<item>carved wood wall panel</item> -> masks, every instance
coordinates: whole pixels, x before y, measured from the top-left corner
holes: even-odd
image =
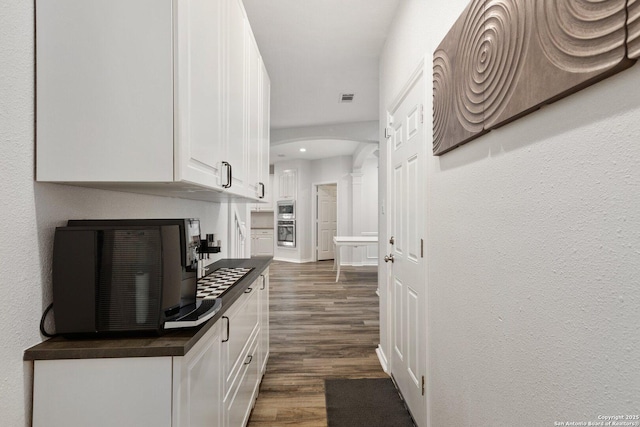
[[[462,36],[462,31],[471,19],[483,14],[483,2],[471,2],[463,12],[451,29],[449,33],[434,53],[433,76],[434,93],[433,114],[433,129],[434,137],[433,144],[434,150],[444,152],[479,136],[484,133],[482,105],[483,99],[483,90],[476,90],[463,98],[470,100],[464,107],[469,110],[467,116],[461,116],[459,112],[460,108],[457,104],[458,94],[456,93],[461,85],[459,79],[463,78],[461,73],[463,58],[458,56],[458,42]]]
[[[635,59],[640,58],[640,0],[629,0],[628,9],[628,21],[627,25],[628,29],[628,56]]]
[[[540,107],[577,91],[628,67],[634,63],[627,58],[627,27],[638,27],[640,11],[627,17],[627,0],[472,0],[434,53],[434,121],[433,150],[435,155],[440,155],[489,131],[512,121]],[[629,9],[640,9],[640,0],[630,0]],[[638,38],[635,43],[629,40],[629,50],[634,45],[640,50]]]

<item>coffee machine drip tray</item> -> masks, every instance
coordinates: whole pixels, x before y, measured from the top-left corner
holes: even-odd
[[[237,268],[219,268],[198,280],[196,297],[199,299],[208,299],[217,298],[223,295],[225,291],[239,281],[253,269],[239,267]]]
[[[206,300],[200,300],[196,302],[194,310],[174,320],[164,322],[164,329],[174,329],[194,327],[202,324],[212,318],[222,307],[222,299],[208,299]]]

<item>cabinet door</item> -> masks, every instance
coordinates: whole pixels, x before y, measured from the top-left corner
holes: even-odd
[[[262,182],[261,142],[262,128],[262,119],[261,115],[262,109],[262,80],[261,76],[262,70],[262,61],[255,41],[248,26],[247,27],[247,58],[248,94],[247,98],[248,114],[248,159],[249,163],[248,172],[248,183],[249,195],[257,198],[261,195],[262,189],[259,183]]]
[[[37,140],[36,175],[37,181],[68,182],[172,182],[174,177],[174,124],[172,0],[135,0],[115,2],[110,0],[80,1],[37,0],[36,5]]]
[[[145,426],[170,427],[172,406],[172,363],[170,357],[140,357],[134,358],[39,360],[34,362],[33,407],[33,427],[80,427]]]
[[[278,200],[285,199],[296,199],[297,181],[297,171],[293,169],[291,170],[285,170],[281,171],[279,178],[278,189],[279,189]]]
[[[223,324],[222,345],[223,398],[225,427],[234,427],[244,425],[238,423],[237,419],[244,419],[247,412],[251,407],[252,401],[247,398],[247,390],[246,375],[249,365],[256,368],[258,356],[252,348],[252,344],[256,342],[256,337],[258,333],[259,313],[259,297],[257,289],[259,285],[258,280],[248,288],[246,293],[232,305],[223,320],[228,323]]]
[[[256,247],[255,251],[257,256],[273,256],[274,252],[274,236],[273,231],[270,230],[256,235],[255,245]]]
[[[176,180],[190,182],[213,188],[221,188],[221,171],[225,153],[222,136],[223,90],[222,74],[223,70],[222,19],[222,11],[221,2],[214,0],[191,0],[178,3],[177,44],[177,117]]]
[[[241,427],[246,426],[250,415],[253,404],[258,392],[259,379],[258,350],[258,332],[257,330],[252,334],[244,353],[238,377],[237,387],[234,388],[234,392],[225,402],[225,427]]]
[[[270,80],[265,66],[263,61],[261,61],[261,83],[262,94],[261,99],[262,103],[261,120],[261,129],[259,153],[260,157],[259,163],[260,167],[260,181],[266,186],[265,193],[271,193],[272,183],[270,180],[270,135]]]
[[[267,211],[274,211],[274,202],[273,198],[274,194],[274,174],[268,175],[268,179],[265,190],[265,195],[264,199],[266,203],[260,206],[260,210]],[[268,148],[267,151],[268,154]]]
[[[257,243],[256,245],[257,236],[255,232],[253,231],[252,230],[251,237],[251,255],[252,257],[257,255]]]
[[[225,57],[226,63],[225,78],[226,98],[225,143],[226,161],[231,165],[233,178],[229,191],[236,194],[243,194],[247,193],[246,182],[246,171],[247,133],[245,129],[246,123],[245,113],[246,109],[246,86],[245,72],[246,68],[245,41],[247,33],[245,27],[248,23],[245,16],[243,7],[240,0],[225,0],[224,4],[226,8],[225,32],[227,37],[226,53]]]
[[[248,344],[249,338],[258,325],[258,294],[256,290],[258,284],[254,283],[247,290],[246,294],[236,301],[223,318],[224,323],[222,325],[223,329],[222,358],[225,401],[228,398],[234,388],[240,367],[244,362],[244,355],[243,351]]]
[[[184,357],[174,357],[174,392],[173,425],[179,427],[197,427],[201,426],[214,427],[222,426],[222,387],[220,362],[221,354],[221,321],[217,321],[211,328]]]
[[[265,372],[269,354],[269,274],[269,269],[267,269],[262,273],[261,278],[262,282],[259,288],[260,302],[259,308],[260,318],[259,352],[259,369],[262,376]]]

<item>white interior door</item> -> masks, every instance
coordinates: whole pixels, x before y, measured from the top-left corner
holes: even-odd
[[[317,190],[317,261],[334,259],[335,256],[334,251],[333,237],[337,234],[337,184],[330,184],[326,185],[318,185]]]
[[[389,232],[394,242],[388,246],[394,262],[386,262],[390,266],[389,285],[391,292],[390,309],[391,337],[391,351],[390,360],[391,372],[418,426],[426,426],[426,398],[425,394],[426,358],[426,291],[424,247],[425,225],[425,140],[423,110],[425,92],[424,79],[421,71],[400,98],[389,110],[391,134],[388,144],[390,156],[388,165],[389,187]]]

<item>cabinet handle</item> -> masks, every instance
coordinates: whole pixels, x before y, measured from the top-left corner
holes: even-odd
[[[260,187],[261,185],[261,196],[260,194],[259,198],[262,199],[265,197],[265,187],[264,183],[260,182],[259,183]]]
[[[223,188],[230,188],[232,184],[232,169],[230,163],[226,162],[227,161],[222,161],[222,166],[226,167],[227,183],[222,185]]]
[[[230,321],[228,317],[226,316],[222,316],[222,319],[226,319],[227,323],[226,330],[226,339],[222,340],[222,342],[228,342],[230,337]]]
[[[248,357],[247,355],[248,361],[245,361],[244,365],[247,365],[251,363],[252,361],[252,355],[248,355]]]
[[[253,288],[250,287],[248,288],[243,292],[246,294],[252,292]]]
[[[266,289],[266,280],[265,276],[261,274],[260,276],[262,279],[262,287],[259,289],[262,290]]]

